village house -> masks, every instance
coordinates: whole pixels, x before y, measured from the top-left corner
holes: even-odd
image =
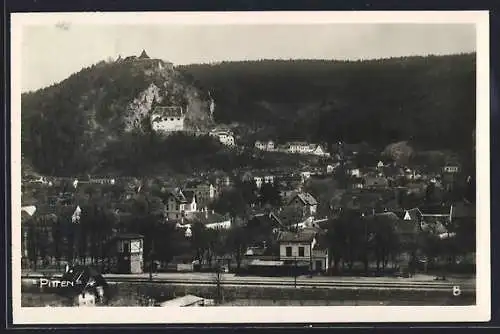
[[[209,134],[209,135],[218,139],[221,144],[232,147],[235,146],[235,140],[234,136],[232,132],[228,130],[212,130]]]
[[[246,226],[250,228],[267,229],[272,230],[273,234],[285,228],[285,226],[281,219],[273,212],[269,211],[270,212],[256,212],[251,215],[248,220]]]
[[[333,209],[336,213],[340,213],[344,210],[351,210],[359,212],[361,214],[372,214],[380,208],[384,199],[383,194],[378,191],[361,189],[352,190],[343,194],[338,202],[332,204]]]
[[[328,156],[330,155],[321,145],[317,144],[310,144],[306,142],[296,141],[298,142],[289,142],[286,146],[286,152],[292,154],[307,154],[321,156]]]
[[[212,183],[204,181],[191,181],[186,184],[183,189],[185,191],[191,191],[195,193],[198,206],[206,205],[214,201],[218,195],[218,191],[216,187]]]
[[[166,214],[167,220],[176,220],[183,219],[188,216],[197,211],[197,205],[196,196],[193,191],[183,191],[179,189],[174,189],[176,190],[171,191],[168,197],[167,201],[166,210]]]
[[[329,157],[330,155],[323,147],[322,145],[316,144],[312,144],[308,147],[310,147],[310,153],[314,155],[326,157]]]
[[[217,192],[219,193],[225,189],[232,187],[234,182],[233,181],[233,177],[231,174],[222,172],[217,172],[208,178],[212,181],[211,183],[217,188]]]
[[[454,164],[448,164],[443,167],[443,172],[446,173],[458,173],[460,169],[460,167],[458,165]]]
[[[350,181],[351,187],[353,189],[363,189],[364,187],[365,182],[363,178],[359,177],[352,177]]]
[[[432,206],[405,210],[403,220],[412,222],[419,225],[421,229],[425,231],[428,230],[433,232],[437,234],[442,234],[447,232],[446,228],[452,220],[453,214],[453,205],[449,206]]]
[[[185,237],[192,237],[192,228],[193,224],[197,223],[201,223],[205,228],[210,229],[230,229],[232,222],[230,218],[226,216],[221,215],[217,213],[213,210],[209,210],[205,207],[202,211],[194,212],[184,219],[179,223],[177,223],[176,227],[185,230]]]
[[[289,202],[288,206],[293,206],[302,210],[303,216],[313,216],[316,214],[318,201],[317,203],[317,201],[311,194],[306,192],[301,192],[303,193],[298,193],[293,196]]]
[[[270,140],[268,141],[256,141],[254,146],[255,146],[256,149],[266,151],[274,151],[275,149],[275,145],[274,141]]]
[[[304,229],[297,232],[284,231],[279,233],[278,238],[280,253],[280,261],[283,261],[287,265],[294,265],[302,267],[308,267],[310,272],[323,272],[327,271],[329,267],[328,250],[320,241],[320,237],[318,231],[315,229]]]
[[[300,192],[301,187],[295,187],[292,185],[287,185],[283,187],[280,187],[280,195],[282,199],[283,203],[288,203],[291,199],[294,194],[298,192]]]
[[[404,171],[404,176],[407,180],[411,180],[415,179],[416,173],[416,171],[410,168],[405,168]]]
[[[185,118],[185,114],[181,106],[157,106],[153,111],[151,117],[151,124],[154,131],[159,132],[167,132],[182,131],[185,129],[184,124]]]
[[[312,172],[308,171],[302,171],[300,174],[302,182],[308,181],[307,180],[311,178]]]
[[[330,164],[326,166],[326,173],[328,174],[332,174],[334,171],[336,167],[335,165],[330,165]]]
[[[92,184],[98,184],[102,185],[106,184],[113,185],[117,182],[116,181],[114,178],[90,178],[87,182],[87,183]],[[77,182],[75,183],[85,183],[85,181],[80,181],[76,180]]]
[[[365,176],[364,179],[364,187],[367,188],[385,188],[389,187],[389,183],[387,178],[383,177],[375,176]]]
[[[263,184],[270,184],[274,185],[274,176],[269,174],[259,174],[253,176],[253,179],[257,188],[259,189],[261,188]]]
[[[348,168],[347,171],[349,175],[358,178],[360,178],[362,174],[361,173],[360,169],[356,167],[350,167],[352,168]]]
[[[287,152],[293,154],[299,153],[300,154],[306,154],[310,153],[310,151],[309,144],[306,142],[291,142],[287,144]]]
[[[53,182],[47,179],[46,177],[41,176],[38,178],[32,178],[27,181],[30,183],[35,184],[39,184],[52,186]]]

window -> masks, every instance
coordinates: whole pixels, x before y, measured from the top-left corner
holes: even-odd
[[[304,253],[304,247],[299,247],[299,255],[300,257],[304,257],[305,256]]]
[[[292,247],[286,247],[286,256],[288,257],[292,256]]]
[[[130,253],[130,245],[128,241],[125,241],[123,244],[123,252],[126,253]]]

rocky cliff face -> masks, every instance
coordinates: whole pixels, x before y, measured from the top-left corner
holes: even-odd
[[[23,152],[32,161],[35,168],[47,173],[62,169],[69,164],[76,164],[80,155],[96,154],[106,148],[110,142],[120,141],[124,134],[131,133],[147,134],[151,129],[148,125],[150,112],[156,105],[173,106],[181,106],[186,112],[185,127],[189,130],[205,130],[211,127],[209,92],[203,92],[191,85],[181,73],[177,72],[171,63],[141,55],[141,57],[120,58],[115,61],[101,62],[72,75],[62,82],[40,90],[22,95],[22,138]]]

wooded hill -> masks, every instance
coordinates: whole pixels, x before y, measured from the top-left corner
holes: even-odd
[[[243,164],[253,166],[251,154],[242,157],[210,142],[208,138],[175,138],[168,140],[153,138],[146,115],[160,97],[166,104],[189,106],[189,121],[199,127],[208,127],[209,94],[214,98],[216,123],[239,123],[248,129],[246,135],[256,139],[299,140],[332,143],[342,140],[349,143],[365,142],[381,148],[392,142],[408,140],[414,149],[451,149],[457,151],[472,152],[472,131],[475,125],[475,53],[448,56],[413,57],[365,61],[271,60],[240,62],[225,62],[215,65],[195,65],[157,68],[157,60],[146,59],[130,61],[102,62],[83,69],[58,84],[22,95],[22,141],[23,163],[31,164],[35,170],[43,174],[64,176],[91,173],[104,173],[132,175],[145,173],[159,163],[163,170],[171,168],[185,172],[184,164],[212,170],[221,165],[231,168]],[[141,121],[133,130],[126,130],[126,124],[138,114]],[[183,153],[183,160],[176,159],[178,151]],[[242,143],[248,138],[238,138]]]
[[[279,140],[302,139],[335,143],[339,139],[352,143],[365,142],[382,146],[401,140],[411,140],[414,146],[430,149],[468,149],[471,145],[472,131],[475,125],[475,53],[445,56],[412,57],[362,61],[292,60],[266,60],[183,66],[177,69],[191,78],[193,83],[204,90],[210,90],[216,102],[215,118],[219,122],[239,122],[254,126],[265,137],[278,136]]]

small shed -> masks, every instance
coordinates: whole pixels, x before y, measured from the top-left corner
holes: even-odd
[[[114,251],[115,259],[113,268],[110,269],[116,273],[143,273],[144,245],[144,236],[132,233],[122,233],[114,236],[112,240],[112,246]]]

